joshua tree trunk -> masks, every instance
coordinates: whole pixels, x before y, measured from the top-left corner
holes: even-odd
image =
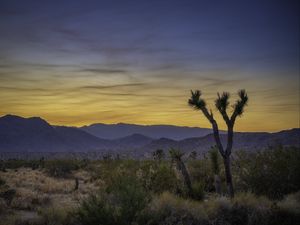
[[[223,146],[220,140],[219,132],[218,127],[214,119],[213,118],[212,124],[215,140],[217,144],[218,149],[223,158],[224,166],[225,170],[225,174],[227,186],[227,191],[228,195],[232,198],[234,197],[234,191],[232,179],[231,168],[230,158],[233,142],[233,126],[229,121],[227,125],[228,126],[227,139],[227,146],[225,151],[224,152]]]
[[[232,179],[230,163],[230,157],[228,156],[224,158],[225,175],[226,176],[227,190],[230,197],[233,198],[234,196],[234,191]]]

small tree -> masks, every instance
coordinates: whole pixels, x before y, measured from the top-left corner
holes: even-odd
[[[182,156],[185,154],[180,151],[176,149],[171,149],[169,152],[171,157],[172,163],[175,163],[176,169],[181,175],[183,179],[183,182],[187,192],[188,197],[192,197],[193,193],[191,181],[190,176],[182,159]]]
[[[244,111],[244,108],[247,104],[248,98],[247,94],[245,90],[241,90],[238,92],[239,98],[233,106],[233,111],[231,117],[228,116],[227,111],[229,104],[229,96],[230,96],[228,92],[224,92],[220,95],[218,92],[218,96],[215,102],[215,106],[222,116],[227,126],[227,145],[225,150],[222,144],[220,138],[218,125],[213,115],[212,110],[208,111],[205,100],[201,98],[201,91],[197,90],[195,92],[191,91],[191,97],[188,102],[190,106],[197,110],[201,110],[204,115],[208,120],[211,123],[217,147],[219,151],[223,158],[225,169],[226,180],[229,197],[234,198],[234,192],[232,180],[230,161],[230,157],[233,143],[233,128],[237,117],[242,115]]]
[[[157,150],[153,152],[153,159],[160,161],[165,157],[165,154],[163,150],[161,149],[157,149]]]

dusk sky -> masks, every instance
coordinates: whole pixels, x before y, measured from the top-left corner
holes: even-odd
[[[211,127],[201,113],[193,110],[187,104],[191,89],[200,89],[211,108],[215,110],[213,103],[217,92],[228,91],[232,93],[231,102],[235,102],[237,90],[245,88],[249,96],[249,104],[243,117],[237,121],[236,131],[275,131],[299,126],[299,0],[243,1],[197,1],[182,0],[96,1],[83,0],[57,1],[27,1],[0,0],[0,116],[7,114],[14,114],[27,117],[40,116],[52,124],[79,126],[98,122],[105,123],[168,124],[188,126]],[[220,128],[226,128],[222,122]]]

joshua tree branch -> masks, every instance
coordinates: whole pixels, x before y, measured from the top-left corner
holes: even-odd
[[[213,130],[214,137],[216,142],[216,144],[219,150],[221,155],[224,156],[225,156],[225,154],[223,146],[220,139],[218,124],[217,123],[213,116],[212,111],[210,114],[208,111],[206,107],[202,107],[201,110],[206,117],[210,122],[212,126]]]

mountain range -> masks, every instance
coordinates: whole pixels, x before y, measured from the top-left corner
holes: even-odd
[[[111,139],[123,138],[123,137],[135,134],[139,134],[155,139],[162,138],[162,137],[171,139],[176,140],[181,140],[192,137],[201,137],[211,133],[211,129],[206,128],[190,127],[184,127],[169,125],[140,125],[120,123],[116,124],[104,124],[99,123],[81,127],[81,129],[91,134],[100,138]]]
[[[140,157],[151,154],[154,150],[159,149],[167,150],[171,148],[178,148],[185,152],[195,151],[201,153],[208,151],[213,144],[214,146],[214,140],[211,129],[203,128],[197,128],[181,127],[165,125],[157,125],[149,126],[125,124],[116,124],[112,125],[104,124],[95,124],[79,128],[75,127],[59,126],[50,125],[48,122],[38,117],[26,118],[13,115],[6,115],[0,118],[0,153],[25,153],[78,152],[95,152],[103,154],[108,152],[122,154],[127,154]],[[286,146],[300,146],[300,128],[294,128],[294,129],[282,131],[276,133],[258,132],[236,132],[234,136],[234,149],[256,150],[270,146],[280,144]],[[226,134],[222,131],[221,136],[222,143],[226,143]]]

